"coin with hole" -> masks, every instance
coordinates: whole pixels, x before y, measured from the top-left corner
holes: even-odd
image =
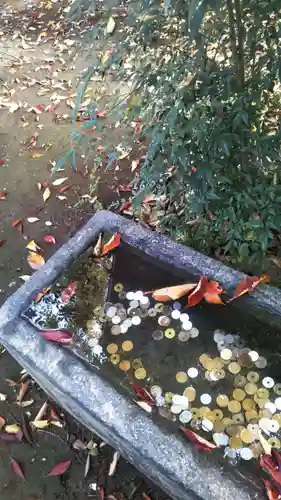
[[[154,309],[158,312],[162,312],[164,308],[164,304],[162,303],[156,303],[154,307]]]
[[[240,387],[240,388],[245,386],[247,382],[247,380],[245,376],[239,374],[239,375],[236,376],[234,380],[234,384],[236,387]]]
[[[255,366],[260,369],[264,369],[267,365],[267,359],[263,357],[261,355],[255,363]]]
[[[156,317],[157,315],[157,310],[153,308],[149,308],[151,309],[148,309],[148,316],[151,317]]]
[[[265,388],[270,389],[274,386],[274,382],[275,383],[273,378],[269,377],[266,377],[262,379],[262,384]]]
[[[273,388],[274,393],[278,395],[279,396],[281,396],[281,383],[276,383]]]
[[[223,394],[217,395],[216,402],[218,406],[223,408],[228,406],[229,400],[228,396]]]
[[[122,283],[116,283],[113,288],[115,292],[120,293],[122,290],[123,292],[124,287]]]
[[[114,354],[110,356],[110,360],[112,364],[118,364],[120,361],[120,355],[118,354]]]
[[[279,439],[276,437],[270,437],[268,440],[268,442],[273,448],[280,449],[281,445],[280,439]]]
[[[132,368],[136,370],[137,369],[142,367],[142,362],[141,360],[136,358],[137,359],[133,359],[132,364]]]
[[[171,319],[167,316],[162,316],[164,315],[160,316],[159,316],[158,320],[158,324],[163,327],[166,327],[170,325],[171,321]]]
[[[190,367],[187,372],[188,376],[191,378],[196,378],[198,375],[198,369],[194,367]]]
[[[164,332],[165,337],[169,339],[173,339],[175,337],[176,333],[174,329],[172,328],[167,328]]]

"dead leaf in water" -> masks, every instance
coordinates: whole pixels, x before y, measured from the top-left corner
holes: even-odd
[[[49,420],[33,420],[35,421],[31,422],[31,425],[38,429],[43,429],[49,426]]]
[[[248,277],[242,280],[238,283],[236,287],[234,296],[228,301],[228,303],[238,298],[247,293],[251,292],[258,286],[262,283],[265,283],[270,281],[270,277],[265,274],[264,274],[259,277],[257,276]]]
[[[272,483],[270,483],[270,481],[263,479],[264,484],[266,489],[267,496],[269,500],[276,500],[280,499],[279,491],[278,491]]]
[[[182,297],[187,294],[191,291],[196,287],[196,283],[190,283],[192,284],[186,283],[188,284],[185,284],[158,289],[154,291],[145,293],[152,293],[152,296],[154,300],[161,301],[176,300]]]
[[[51,290],[51,287],[44,287],[42,291],[38,293],[35,299],[35,302],[38,303],[41,299],[43,297]]]
[[[69,301],[75,294],[77,289],[78,283],[77,281],[70,283],[63,291],[62,289],[61,298],[62,302],[65,303],[69,302]]]
[[[11,434],[19,434],[17,433],[21,430],[19,425],[15,424],[9,424],[11,425],[6,425],[5,430],[6,433]]]
[[[12,459],[11,462],[11,468],[14,474],[15,474],[19,477],[20,477],[25,480],[25,477],[21,468],[18,462],[14,459]]]
[[[23,219],[19,219],[12,222],[12,226],[17,228],[20,233],[22,234],[23,230]]]
[[[187,438],[194,443],[197,448],[203,451],[211,451],[218,448],[218,446],[213,443],[210,442],[196,433],[190,429],[186,428],[181,428],[181,429]]]
[[[72,446],[75,450],[80,451],[85,451],[83,450],[87,449],[87,445],[80,440],[81,439],[77,439],[73,442]]]
[[[108,21],[105,31],[106,34],[112,34],[114,32],[116,25],[116,24],[112,16],[111,16]]]
[[[55,245],[56,244],[56,240],[54,236],[50,235],[45,235],[44,237],[44,241],[48,242],[47,243],[53,244]]]
[[[72,462],[71,460],[65,460],[67,461],[63,461],[53,467],[47,475],[47,477],[52,476],[60,476],[64,474],[69,468],[71,466]]]
[[[30,251],[28,257],[27,256],[27,261],[29,265],[32,269],[37,270],[43,265],[44,265],[45,261],[42,255],[39,254],[32,251]]]

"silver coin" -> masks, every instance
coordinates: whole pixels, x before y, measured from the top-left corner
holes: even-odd
[[[117,311],[117,308],[114,306],[109,307],[106,311],[106,315],[108,318],[112,318],[116,315]]]
[[[127,292],[126,296],[127,300],[132,301],[130,300],[134,300],[134,296],[135,296],[134,292],[130,291],[131,292]]]
[[[154,398],[159,397],[161,396],[163,392],[162,388],[158,385],[153,385],[152,387],[151,385],[150,392],[151,394]]]
[[[190,331],[189,332],[191,338],[197,338],[199,335],[199,330],[196,328],[192,327]]]
[[[223,340],[224,340],[225,334],[219,330],[220,331],[215,330],[213,338],[214,338],[215,343],[217,343]]]
[[[159,340],[163,339],[163,331],[159,330],[155,330],[152,334],[153,339],[155,340]]]
[[[172,309],[172,308],[168,306],[164,306],[164,307],[162,311],[162,315],[167,316],[171,315]]]
[[[260,369],[262,369],[266,367],[267,366],[267,362],[266,358],[265,358],[261,356],[260,356],[257,361],[254,362],[255,366]]]
[[[118,293],[118,297],[120,300],[124,300],[126,298],[126,294],[122,289],[122,291]]]
[[[136,325],[135,326],[140,324],[141,322],[141,318],[138,316],[133,316],[132,319],[132,325]]]
[[[179,301],[175,301],[172,306],[174,310],[181,310],[182,306],[180,302]]]
[[[186,322],[182,322],[181,328],[184,330],[189,331],[191,330],[193,325],[192,324],[190,321],[184,321]]]
[[[176,320],[178,320],[180,318],[181,314],[179,310],[174,309],[171,314],[172,318]]]
[[[180,331],[178,335],[178,338],[180,342],[187,342],[190,338],[190,333],[187,331]]]
[[[113,316],[111,320],[112,322],[112,324],[116,325],[120,323],[121,322],[121,318],[118,316]]]
[[[149,310],[148,308],[148,316],[151,317],[155,317],[157,316],[157,312],[154,308],[150,308]]]
[[[192,419],[192,413],[190,411],[186,410],[184,410],[179,416],[179,420],[183,423],[187,423],[191,421]]]
[[[189,315],[186,313],[182,313],[180,317],[180,321],[183,323],[189,321]]]
[[[142,291],[136,291],[134,295],[134,299],[137,300],[141,300],[144,296]]]
[[[158,319],[158,323],[160,326],[165,327],[169,326],[171,322],[171,319],[167,316],[161,315]]]

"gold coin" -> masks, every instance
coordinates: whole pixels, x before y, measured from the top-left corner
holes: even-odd
[[[228,368],[229,372],[236,375],[237,374],[241,371],[241,366],[236,362],[231,362],[228,366]]]
[[[248,395],[252,395],[256,393],[258,389],[256,384],[254,383],[250,383],[250,382],[245,385],[245,390]]]
[[[244,387],[247,381],[245,377],[242,375],[237,375],[234,380],[234,385],[237,387]]]
[[[110,356],[110,361],[114,364],[118,364],[120,361],[120,355],[118,354],[114,354]]]
[[[221,394],[217,396],[216,401],[217,405],[220,407],[227,407],[229,402],[229,400],[228,396]]]
[[[244,390],[243,390],[239,388],[238,388],[233,391],[233,398],[238,401],[240,401],[240,402],[244,400],[246,395]]]
[[[257,411],[253,409],[254,410],[250,410],[246,411],[245,416],[247,421],[249,422],[255,420],[259,419],[258,418],[258,414]]]
[[[204,366],[205,365],[203,365],[206,360],[209,359],[209,355],[205,353],[204,353],[200,355],[199,359],[200,363]]]
[[[118,350],[118,345],[113,343],[112,344],[108,344],[106,349],[109,354],[116,354]]]
[[[122,347],[123,351],[128,352],[132,350],[133,348],[133,342],[132,342],[129,340],[122,342]]]
[[[257,398],[267,400],[269,399],[269,394],[270,394],[268,390],[269,389],[263,388],[259,388],[256,392]]]
[[[245,428],[241,430],[240,435],[241,438],[244,443],[249,444],[253,442],[254,441],[254,437],[250,431],[246,428]]]
[[[211,412],[210,408],[208,407],[200,407],[199,410],[199,417],[202,418],[209,418],[209,416]]]
[[[240,402],[235,400],[230,400],[228,404],[228,408],[231,413],[239,413],[241,410],[241,406]]]
[[[220,351],[220,355],[223,360],[227,361],[231,360],[232,356],[232,352],[229,348],[225,348]]]
[[[169,404],[170,403],[172,402],[172,399],[174,395],[175,394],[171,392],[167,392],[165,395],[165,402]]]
[[[195,400],[196,396],[196,391],[192,386],[188,387],[184,390],[183,395],[187,397],[190,402],[193,402]]]
[[[175,337],[176,333],[176,331],[172,328],[167,328],[164,332],[165,337],[169,339],[171,339]]]
[[[120,370],[125,372],[129,370],[131,365],[129,361],[125,360],[124,360],[119,363],[119,368]]]
[[[254,459],[255,458],[259,458],[264,452],[263,448],[260,442],[256,442],[256,443],[251,444],[250,448],[253,454]]]
[[[141,368],[137,369],[134,373],[135,378],[141,380],[141,379],[145,379],[147,374],[145,369],[144,368]]]
[[[185,383],[187,381],[188,377],[186,373],[187,372],[179,371],[181,372],[177,372],[176,377],[177,382],[180,383]]]
[[[281,383],[278,383],[274,385],[273,389],[274,393],[280,396],[281,396]]]
[[[216,366],[216,363],[214,359],[209,358],[209,359],[206,360],[203,365],[205,369],[209,371],[213,370]]]
[[[211,412],[212,414],[212,418],[214,418],[214,420],[221,420],[223,418],[223,414],[222,410],[218,409],[216,409]]]
[[[243,424],[245,421],[244,417],[242,413],[235,413],[237,414],[233,414],[233,422],[236,424]]]
[[[224,432],[224,431],[226,427],[226,426],[223,422],[219,420],[215,420],[214,423],[213,432],[219,433]]]
[[[233,420],[230,418],[226,417],[224,418],[223,418],[221,422],[226,426],[224,427],[226,427],[233,424]]]
[[[191,414],[192,412],[193,419],[198,419],[200,414],[200,412],[199,408],[197,408],[193,407],[195,408],[190,408]]]
[[[281,443],[279,439],[275,437],[272,437],[268,439],[268,443],[274,448],[280,449],[279,448],[281,447]]]
[[[118,283],[114,285],[114,291],[119,292],[123,291],[124,287],[123,284],[119,283]]]
[[[254,371],[249,371],[251,372],[248,372],[247,376],[247,380],[252,383],[257,383],[259,381],[259,377],[260,378],[258,373]]]
[[[131,364],[132,364],[132,368],[135,370],[142,367],[142,361],[139,359],[134,359]]]
[[[279,413],[276,414],[275,413],[272,417],[272,419],[278,422],[281,428],[281,414]]]
[[[247,398],[243,400],[242,405],[242,406],[244,410],[248,410],[255,409],[255,405],[256,407],[254,400],[249,398]]]
[[[229,446],[234,449],[238,449],[242,447],[243,445],[242,441],[240,437],[234,436],[235,437],[231,437],[229,441]]]

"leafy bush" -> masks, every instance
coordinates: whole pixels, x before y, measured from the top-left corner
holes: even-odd
[[[123,30],[124,38],[120,52],[115,51],[114,56],[101,65],[100,71],[114,70],[119,79],[129,80],[132,90],[125,115],[126,120],[141,115],[143,126],[142,134],[148,139],[147,157],[136,180],[136,205],[147,192],[166,196],[166,209],[160,225],[173,236],[206,252],[219,251],[231,258],[233,262],[260,261],[270,251],[276,252],[279,242],[281,218],[280,151],[281,131],[280,127],[281,27],[280,4],[278,0],[265,0],[258,2],[251,0],[175,0],[171,4],[166,0],[163,7],[156,2],[142,0],[140,12],[136,12],[136,4],[132,3],[126,26]]]

